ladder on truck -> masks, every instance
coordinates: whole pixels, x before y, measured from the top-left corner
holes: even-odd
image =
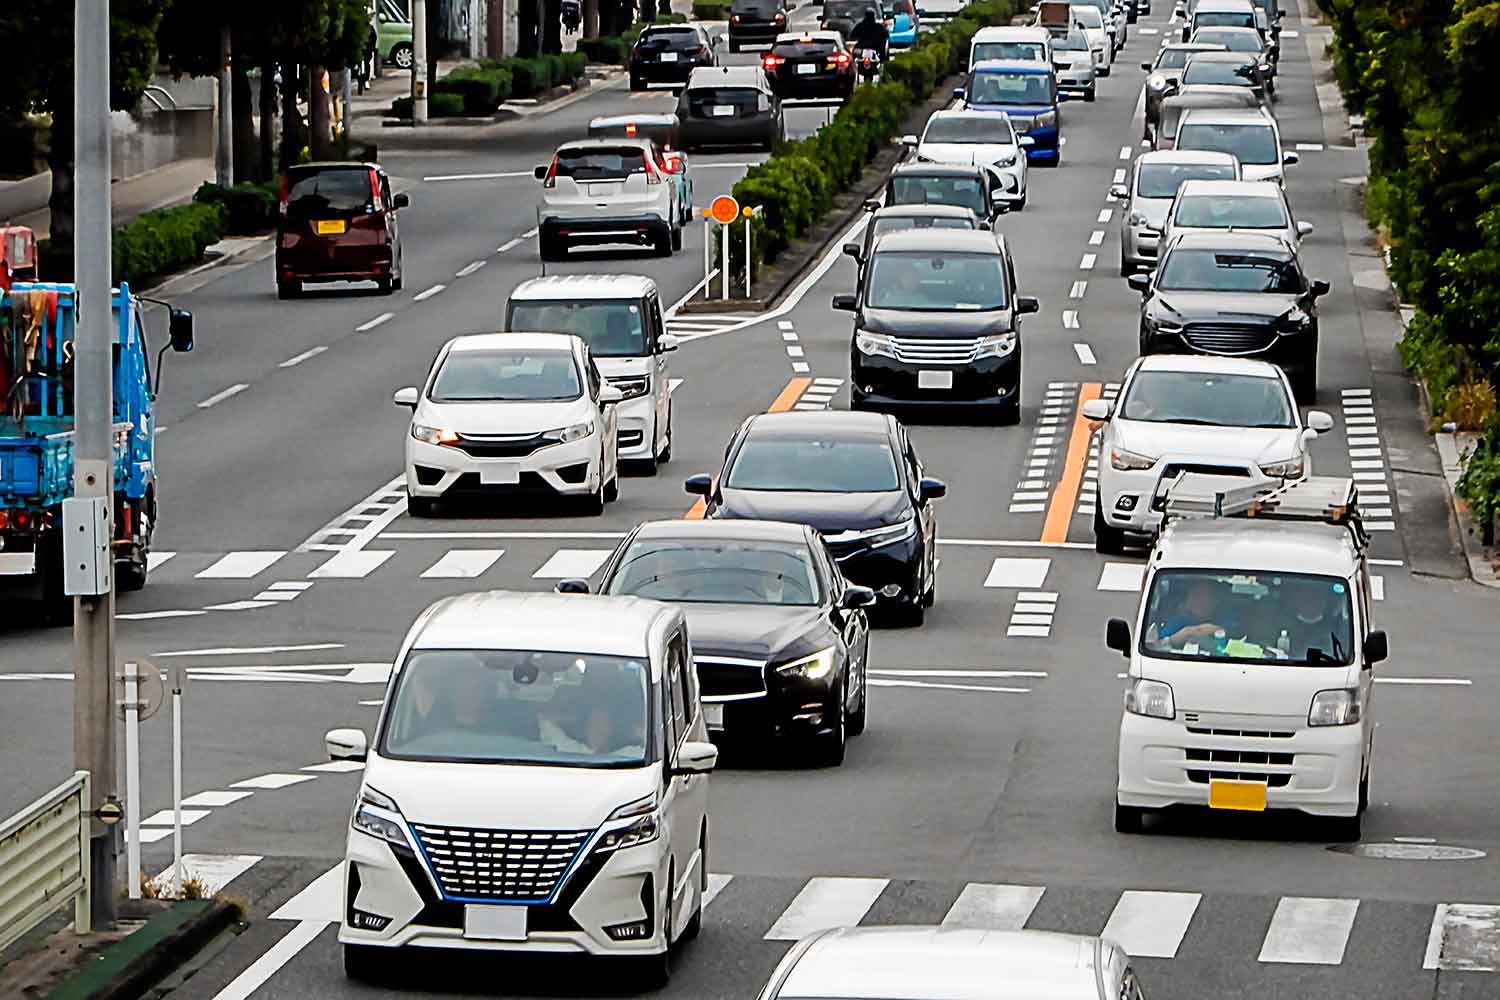
[[[1350,477],[1313,476],[1287,482],[1266,478],[1247,480],[1243,478],[1186,473],[1173,480],[1165,491],[1165,502],[1158,537],[1173,519],[1239,517],[1336,525],[1348,528],[1360,550],[1366,548],[1370,539],[1359,514],[1357,483]]]

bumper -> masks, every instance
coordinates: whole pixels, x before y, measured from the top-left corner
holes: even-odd
[[[836,716],[836,703],[843,667],[818,681],[777,674],[772,667],[757,668],[745,667],[734,668],[714,667],[715,675],[706,676],[706,667],[699,665],[703,704],[712,736],[734,739],[753,736],[802,738],[830,733]],[[727,670],[742,670],[758,675],[753,679],[746,676],[744,684],[724,683],[723,689],[760,686],[762,691],[715,695],[712,684],[725,682]]]
[[[845,73],[825,74],[815,74],[811,76],[786,76],[778,74],[772,81],[772,88],[780,98],[792,100],[815,99],[847,99],[854,89],[855,77],[853,71]]]
[[[1270,341],[1258,349],[1238,349],[1232,352],[1209,351],[1199,347],[1182,334],[1162,332],[1148,327],[1143,333],[1142,346],[1151,354],[1163,353],[1245,357],[1277,364],[1290,375],[1307,373],[1315,368],[1318,342],[1318,328],[1314,325],[1306,330],[1286,335],[1275,334]]]
[[[510,458],[479,458],[453,447],[432,445],[407,436],[405,476],[409,495],[426,498],[457,498],[468,495],[586,495],[598,490],[603,473],[603,454],[597,436],[567,443],[545,446],[525,456]]]
[[[278,250],[276,254],[275,272],[278,279],[284,281],[322,282],[374,280],[392,277],[394,257],[390,247],[381,247],[376,253],[364,248],[358,252],[326,254],[320,253],[316,255]]]
[[[1081,93],[1092,91],[1096,86],[1097,74],[1090,70],[1084,71],[1063,70],[1057,71],[1057,85],[1059,90],[1070,92]]]
[[[712,145],[769,145],[777,139],[774,119],[768,114],[763,117],[746,118],[718,121],[711,119],[690,118],[680,126],[679,135],[682,147]]]
[[[617,404],[617,424],[618,458],[623,461],[648,460],[655,456],[656,427],[656,413],[653,395],[649,391],[645,396],[635,397]]]
[[[1098,499],[1101,515],[1109,526],[1137,537],[1150,538],[1161,523],[1161,512],[1151,510],[1153,497],[1158,484],[1162,466],[1161,462],[1149,470],[1117,470],[1109,465],[1109,457],[1101,453],[1098,483]]]
[[[910,537],[879,546],[872,546],[863,542],[841,542],[829,540],[828,545],[842,574],[851,582],[871,588],[876,592],[879,606],[909,605],[918,598],[918,570],[923,554],[920,536],[915,530]]]
[[[872,404],[940,406],[997,405],[1010,402],[1019,391],[1021,370],[1020,345],[1004,358],[987,358],[961,366],[933,365],[930,370],[915,364],[851,351],[851,389],[860,400]],[[920,372],[929,370],[943,371],[952,373],[952,387],[941,389],[921,388],[919,381]]]
[[[627,243],[652,244],[670,232],[670,224],[661,214],[651,212],[608,217],[579,217],[543,216],[539,221],[539,228],[542,238],[563,240],[570,245],[598,245]]]
[[[736,24],[731,22],[729,26],[728,37],[730,41],[739,44],[770,44],[781,34],[789,30],[784,24],[769,23],[763,24]]]
[[[1159,257],[1160,235],[1157,231],[1143,227],[1126,225],[1121,228],[1122,259],[1126,266],[1145,268],[1155,268]]]
[[[1288,739],[1191,734],[1181,722],[1124,713],[1122,719],[1119,744],[1117,798],[1122,806],[1160,808],[1175,805],[1209,806],[1210,776],[1235,776],[1252,781],[1266,776],[1266,809],[1291,809],[1321,816],[1355,816],[1363,759],[1364,735],[1361,725],[1297,729]]]
[[[1018,158],[1016,164],[1012,166],[1004,166],[992,165],[1000,177],[1003,185],[1002,192],[1007,201],[1014,203],[1022,200],[1026,193],[1026,172],[1025,161]]]
[[[490,940],[464,937],[466,904],[440,896],[422,860],[409,848],[400,848],[352,830],[347,841],[339,935],[340,943],[393,948],[407,946],[494,951],[618,955],[658,954],[666,950],[662,921],[669,852],[666,837],[635,847],[600,855],[587,855],[566,875],[551,903],[528,905],[525,940]],[[614,941],[604,928],[644,920],[650,921],[650,934],[640,940]],[[354,925],[355,911],[390,919],[378,932]]]

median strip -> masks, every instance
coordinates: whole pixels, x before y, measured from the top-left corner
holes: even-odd
[[[1092,432],[1089,420],[1083,416],[1082,409],[1085,402],[1101,397],[1102,383],[1084,383],[1080,388],[1078,403],[1061,477],[1048,507],[1041,538],[1041,542],[1058,543],[1067,541],[1068,529],[1082,483]]]

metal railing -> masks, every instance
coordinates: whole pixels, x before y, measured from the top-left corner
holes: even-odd
[[[74,924],[77,934],[91,931],[90,838],[90,779],[88,771],[76,771],[73,776],[0,824],[0,952],[14,943],[70,901],[74,903]]]

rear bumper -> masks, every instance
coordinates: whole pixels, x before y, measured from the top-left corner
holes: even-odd
[[[279,250],[276,255],[275,271],[278,279],[284,281],[320,282],[373,280],[391,277],[394,269],[394,254],[391,247],[386,246],[345,253],[336,253],[332,256],[291,253]]]
[[[543,219],[538,226],[541,237],[548,240],[561,240],[571,245],[600,245],[626,243],[650,244],[670,233],[671,223],[654,213],[602,218],[552,217]]]
[[[769,145],[776,139],[776,131],[774,119],[768,115],[749,119],[739,119],[718,123],[710,119],[691,118],[682,124],[679,134],[683,147],[721,145]]]
[[[843,74],[826,75],[820,74],[811,77],[783,76],[779,75],[771,79],[772,88],[781,99],[847,99],[854,89],[854,74],[850,72]]]
[[[685,83],[694,69],[701,65],[709,65],[692,60],[674,62],[636,62],[629,66],[629,75],[649,83]]]

